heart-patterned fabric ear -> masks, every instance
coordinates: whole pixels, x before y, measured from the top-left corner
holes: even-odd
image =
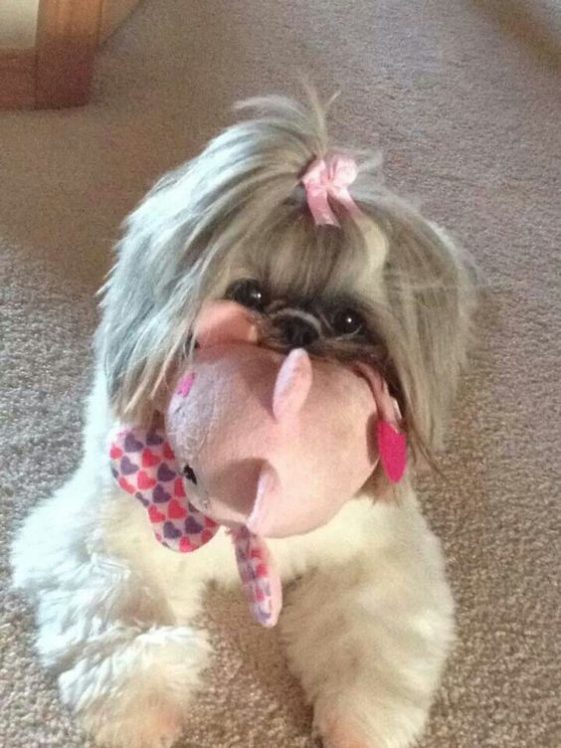
[[[264,540],[250,532],[246,527],[230,531],[234,543],[237,563],[242,585],[249,605],[250,611],[257,622],[266,627],[273,627],[277,622],[282,606],[282,584],[277,570],[272,562],[268,549]]]
[[[182,552],[189,552],[197,549],[209,541],[218,532],[219,526],[190,503],[186,494],[184,481],[177,468],[175,456],[163,432],[158,430],[147,430],[136,427],[125,427],[117,431],[111,439],[110,456],[112,473],[122,489],[139,500],[146,509],[156,537],[165,547]]]

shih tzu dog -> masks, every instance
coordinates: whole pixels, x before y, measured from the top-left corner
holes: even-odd
[[[31,513],[15,540],[12,557],[15,585],[28,593],[37,609],[37,649],[43,664],[57,673],[61,697],[101,745],[127,748],[170,746],[181,734],[210,656],[207,634],[195,624],[205,585],[212,580],[232,584],[237,576],[226,534],[193,554],[172,554],[154,540],[141,506],[116,485],[109,471],[108,435],[118,422],[154,423],[169,402],[171,373],[194,353],[193,325],[204,302],[228,298],[249,310],[260,327],[263,344],[281,352],[304,347],[311,356],[343,362],[367,361],[383,371],[408,440],[410,469],[395,488],[377,468],[360,493],[326,525],[305,534],[269,542],[283,580],[297,579],[279,623],[288,661],[314,708],[314,728],[326,748],[400,748],[412,745],[421,733],[453,638],[453,605],[439,545],[421,515],[412,485],[413,471],[434,461],[464,358],[474,298],[471,264],[444,232],[382,186],[377,156],[331,149],[322,108],[313,102],[308,108],[278,96],[246,102],[253,115],[220,133],[195,159],[161,179],[128,220],[115,265],[103,292],[103,316],[97,336],[97,372],[88,408],[82,464],[65,486]]]

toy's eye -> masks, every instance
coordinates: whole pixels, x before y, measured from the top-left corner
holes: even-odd
[[[336,310],[332,317],[331,322],[334,331],[337,335],[346,336],[352,336],[360,334],[366,331],[365,323],[361,315],[355,310],[349,307],[341,308]]]
[[[190,464],[185,464],[185,465],[182,471],[185,478],[195,485],[197,485],[197,479],[195,474],[193,470],[189,465]]]
[[[231,285],[227,291],[226,298],[237,302],[245,307],[258,311],[262,311],[267,303],[266,294],[258,282],[251,279],[246,279],[235,282]]]

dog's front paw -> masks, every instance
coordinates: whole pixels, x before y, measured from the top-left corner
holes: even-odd
[[[141,677],[122,683],[113,683],[115,687],[90,701],[87,691],[77,709],[77,717],[85,731],[93,737],[97,745],[107,748],[171,748],[185,730],[186,713],[185,704],[173,692],[173,688],[149,676]]]
[[[94,648],[91,642],[89,655],[75,662],[73,667],[59,675],[59,687],[63,701],[73,709],[85,730],[93,736],[98,745],[108,748],[170,748],[186,729],[190,703],[200,682],[200,675],[205,663],[208,646],[204,634],[187,627],[159,627],[140,633],[132,629],[115,628],[112,639],[109,631],[102,640],[104,647]]]
[[[180,710],[155,699],[152,705],[143,705],[142,709],[134,710],[130,715],[117,718],[111,717],[104,719],[97,714],[86,711],[80,715],[82,725],[87,732],[93,736],[97,744],[106,748],[171,748],[181,735],[184,729],[183,715]]]
[[[330,709],[320,710],[316,709],[314,724],[314,736],[318,741],[322,748],[378,748],[378,745],[366,736],[360,728],[351,720],[347,719],[336,711],[331,711]]]
[[[373,700],[365,699],[363,694],[355,693],[353,699],[346,695],[345,699],[316,703],[314,713],[314,735],[320,739],[322,748],[409,748],[416,744],[423,721],[423,712],[404,706],[391,708],[387,702],[382,710]]]

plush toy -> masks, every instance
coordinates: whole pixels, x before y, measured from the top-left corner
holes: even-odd
[[[328,522],[363,486],[380,460],[389,479],[398,482],[406,467],[406,442],[398,427],[399,410],[379,372],[365,365],[349,366],[311,358],[304,349],[294,349],[287,355],[260,346],[256,327],[249,312],[234,302],[216,302],[203,310],[195,330],[197,344],[192,363],[179,377],[165,415],[165,429],[147,430],[132,426],[122,428],[113,436],[110,451],[113,474],[121,487],[145,505],[157,539],[169,548],[190,553],[212,539],[222,524],[228,528],[233,540],[240,575],[255,619],[265,626],[275,625],[281,608],[281,586],[263,538],[306,533]]]

